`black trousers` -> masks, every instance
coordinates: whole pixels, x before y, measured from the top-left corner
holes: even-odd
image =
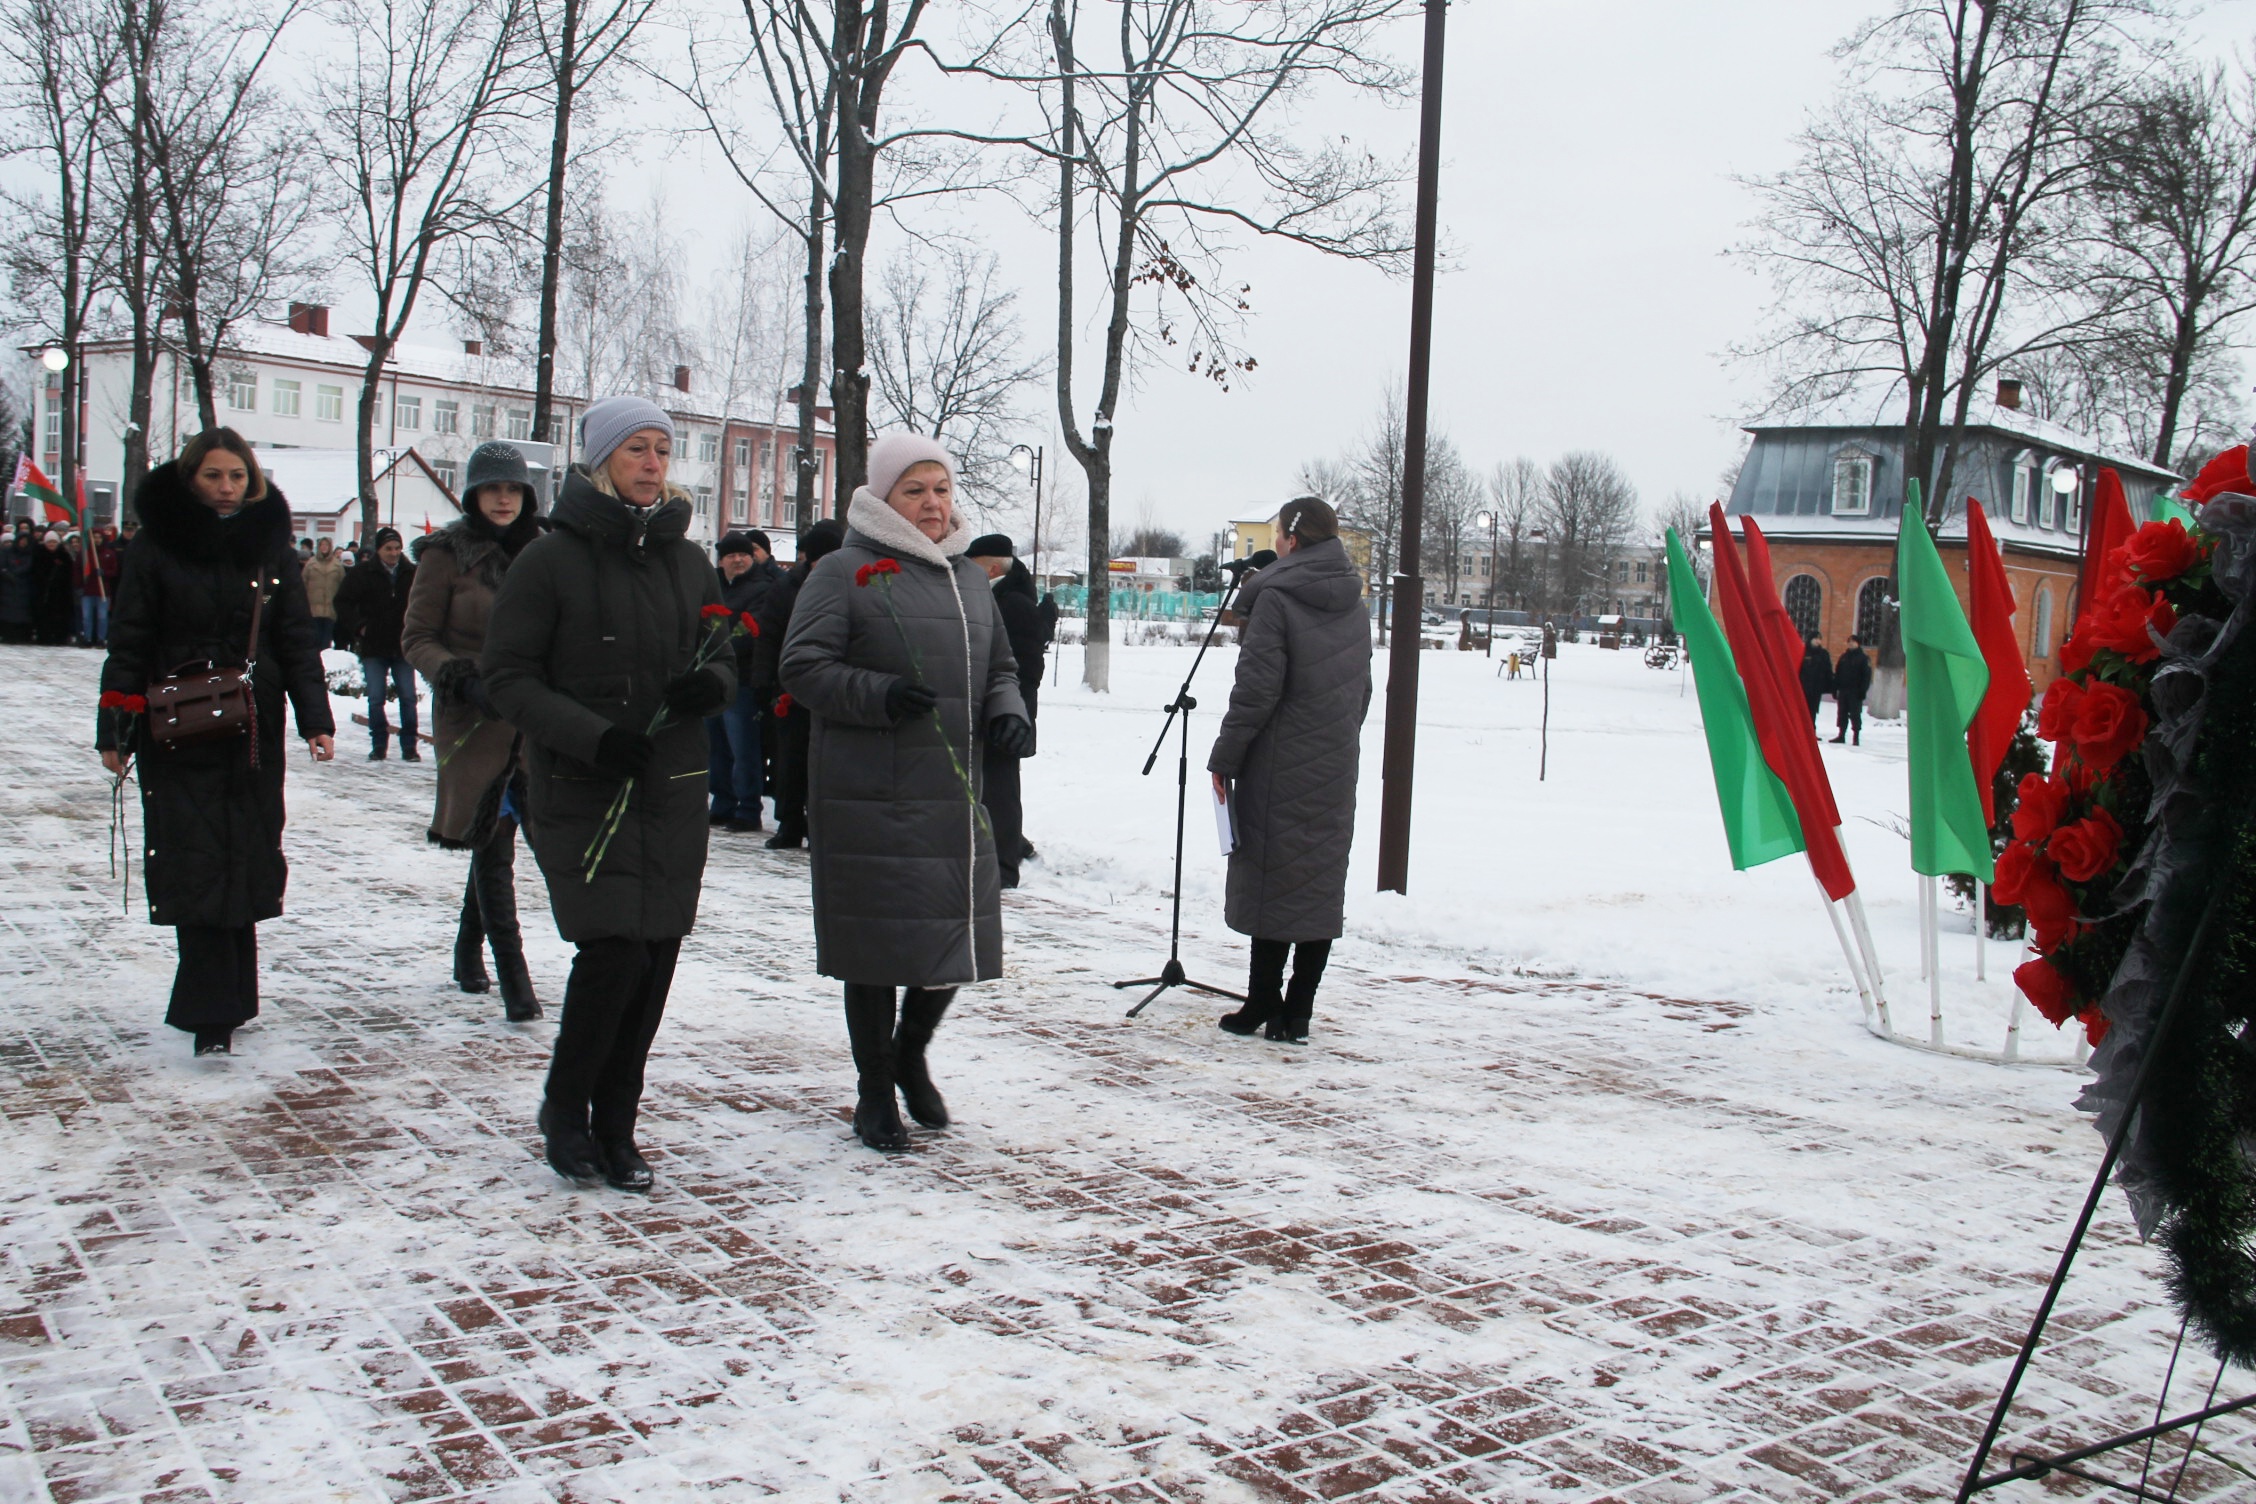
[[[1852,698],[1842,698],[1837,700],[1837,734],[1849,734],[1853,731],[1857,738],[1861,739],[1863,696]]]
[[[188,1032],[231,1030],[259,1014],[256,932],[253,923],[234,927],[184,925],[175,927],[179,957],[166,1020],[171,1027]]]
[[[549,1102],[567,1123],[586,1118],[599,1141],[632,1137],[643,1087],[645,1063],[660,1022],[678,958],[681,939],[650,940],[607,938],[580,943],[568,980],[545,1091]]]
[[[1325,970],[1333,941],[1293,942],[1255,938],[1251,942],[1249,1001],[1263,1015],[1305,1022],[1311,1017],[1313,1000]],[[1292,976],[1289,988],[1283,979],[1289,952],[1292,963]]]
[[[982,747],[982,800],[992,828],[1001,883],[1006,888],[1017,888],[1024,852],[1021,759]]]
[[[778,829],[804,832],[807,824],[806,808],[811,732],[811,713],[803,707],[794,707],[789,715],[775,719],[772,723],[778,730],[774,740],[775,774],[771,789]]]

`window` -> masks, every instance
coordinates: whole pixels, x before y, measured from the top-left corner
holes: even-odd
[[[714,463],[718,461],[719,445],[719,435],[717,431],[706,430],[698,435],[697,460],[702,463]]]
[[[318,420],[328,422],[339,422],[343,420],[344,406],[344,392],[341,386],[323,384],[317,386],[315,415]]]
[[[2082,492],[2080,484],[2077,490],[2069,492],[2065,499],[2065,514],[2063,522],[2064,530],[2073,533],[2080,533],[2082,526]]]
[[[531,409],[511,408],[506,411],[506,437],[512,441],[526,441],[530,439],[532,420]]]
[[[459,433],[459,407],[456,401],[448,399],[438,399],[433,403],[432,426],[434,433],[447,434]]]
[[[1868,580],[1860,587],[1857,598],[1856,633],[1865,645],[1875,645],[1881,640],[1893,589],[1891,577],[1879,576]]]
[[[752,439],[741,436],[735,439],[733,446],[733,464],[738,470],[748,469],[752,462]]]
[[[302,387],[300,381],[278,379],[273,383],[272,410],[274,415],[297,417],[300,413]]]
[[[772,439],[761,442],[758,488],[762,502],[772,501],[776,493],[775,461],[775,443]]]
[[[51,468],[58,466],[61,451],[62,407],[58,390],[51,386],[44,407],[44,441],[43,448]]]
[[[2049,660],[2054,654],[2054,595],[2050,583],[2039,583],[2034,598],[2034,631],[2031,656],[2040,660]]]
[[[741,485],[734,490],[733,503],[733,515],[738,522],[746,523],[750,522],[749,497],[747,489]]]
[[[490,438],[494,436],[496,409],[492,404],[473,404],[471,416],[471,436],[475,438]]]
[[[1802,639],[1820,634],[1823,598],[1823,587],[1815,577],[1807,574],[1798,574],[1787,580],[1783,593],[1783,605]]]
[[[412,431],[419,430],[421,425],[422,403],[420,396],[404,395],[395,395],[395,424],[398,429]]]
[[[1836,516],[1866,516],[1870,511],[1874,464],[1872,456],[1855,450],[1846,450],[1836,459],[1832,511]]]
[[[783,526],[797,527],[797,505],[795,501],[788,501],[783,504],[780,522]]]
[[[1637,583],[1644,584],[1649,583],[1649,565],[1647,561],[1639,560],[1635,566],[1634,577]]]
[[[2015,524],[2030,525],[2034,520],[2037,471],[2034,456],[2024,450],[2012,460],[2010,504],[2010,518]]]
[[[458,469],[456,462],[451,460],[433,461],[433,469],[449,492],[459,495],[457,483]]]
[[[714,487],[701,484],[692,488],[696,515],[701,518],[710,517],[714,495]]]
[[[1629,577],[1628,572],[1629,566],[1627,560],[1617,560],[1615,564],[1615,579],[1617,583],[1626,583]]]
[[[228,405],[232,410],[250,412],[256,410],[258,389],[256,372],[237,370],[228,374]]]
[[[2040,526],[2050,529],[2060,524],[2064,510],[2072,515],[2076,505],[2075,498],[2080,487],[2081,478],[2071,463],[2064,462],[2048,470],[2043,477]],[[2073,488],[2064,492],[2055,489],[2056,483],[2069,483]]]

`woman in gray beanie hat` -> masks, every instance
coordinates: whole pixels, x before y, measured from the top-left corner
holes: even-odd
[[[472,853],[454,947],[454,981],[466,993],[484,993],[491,987],[482,952],[490,943],[507,1020],[524,1023],[542,1015],[524,957],[514,889],[515,836],[526,796],[520,761],[521,738],[497,713],[486,693],[478,666],[496,593],[512,562],[543,528],[524,455],[512,445],[494,440],[479,446],[467,461],[461,517],[443,530],[417,538],[410,548],[418,567],[406,606],[402,652],[433,687],[438,761],[436,805],[427,835],[433,844]]]
[[[590,406],[583,425],[585,460],[569,470],[547,535],[530,544],[509,571],[494,604],[480,665],[488,697],[526,741],[529,832],[562,937],[579,947],[566,987],[540,1119],[549,1164],[568,1179],[645,1191],[653,1177],[634,1140],[646,1059],[663,1011],[682,939],[694,927],[707,849],[707,742],[702,720],[726,702],[735,686],[734,656],[725,650],[692,667],[710,630],[700,611],[721,604],[718,578],[699,546],[685,537],[692,512],[684,491],[668,482],[673,427],[666,413],[640,398],[609,398]],[[624,815],[606,837],[608,808],[631,780]]]

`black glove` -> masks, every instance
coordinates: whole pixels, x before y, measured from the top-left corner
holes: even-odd
[[[1025,718],[1014,714],[1004,713],[991,718],[987,726],[987,743],[995,753],[1014,758],[1024,758],[1032,754],[1035,742],[1033,725]]]
[[[436,695],[442,702],[459,703],[472,703],[472,692],[469,687],[477,681],[480,674],[476,660],[466,657],[457,657],[444,662],[431,680]]]
[[[602,733],[594,759],[596,770],[608,777],[619,779],[638,778],[648,770],[654,759],[657,748],[653,737],[623,727],[613,726]]]
[[[667,709],[677,717],[701,719],[720,712],[728,703],[729,691],[718,675],[706,668],[699,668],[677,677],[665,686],[663,698]]]
[[[883,704],[884,714],[897,726],[910,718],[933,711],[939,701],[935,693],[921,684],[907,678],[897,678],[886,690]]]

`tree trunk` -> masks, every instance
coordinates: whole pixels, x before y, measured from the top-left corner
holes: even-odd
[[[793,465],[796,528],[801,534],[822,514],[815,491],[815,410],[822,372],[822,335],[824,308],[824,230],[822,185],[818,183],[811,188],[806,246],[802,375],[796,391],[796,438]],[[756,494],[757,480],[747,475],[747,484]]]
[[[1061,0],[1052,0],[1049,25],[1058,62],[1061,88],[1058,213],[1058,306],[1056,340],[1056,393],[1061,437],[1069,453],[1084,471],[1087,487],[1087,534],[1085,632],[1083,683],[1093,691],[1109,692],[1109,423],[1095,435],[1096,444],[1083,439],[1077,423],[1073,396],[1074,346],[1074,259],[1076,239],[1076,74],[1072,36]]]
[[[556,87],[544,222],[544,234],[536,365],[536,391],[531,437],[538,442],[556,442],[557,436],[552,432],[555,354],[558,341],[558,306],[571,123],[577,88],[577,49],[582,0],[562,0],[563,12],[554,82]]]
[[[390,343],[379,333],[372,337],[357,407],[356,479],[360,502],[363,540],[372,535],[379,525],[379,505],[374,486],[373,453],[373,429],[376,420],[385,358]]]
[[[869,68],[869,21],[859,0],[836,0],[834,46],[838,131],[834,250],[829,266],[832,339],[831,391],[836,449],[835,484],[838,495],[849,498],[867,479],[868,401],[863,291],[863,265],[871,218],[874,183],[874,152],[871,139],[877,100]]]
[[[2200,298],[2190,298],[2176,321],[2157,435],[2152,455],[2152,463],[2166,470],[2170,468],[2170,457],[2183,401],[2190,382],[2190,373],[2198,344],[2198,311]]]

